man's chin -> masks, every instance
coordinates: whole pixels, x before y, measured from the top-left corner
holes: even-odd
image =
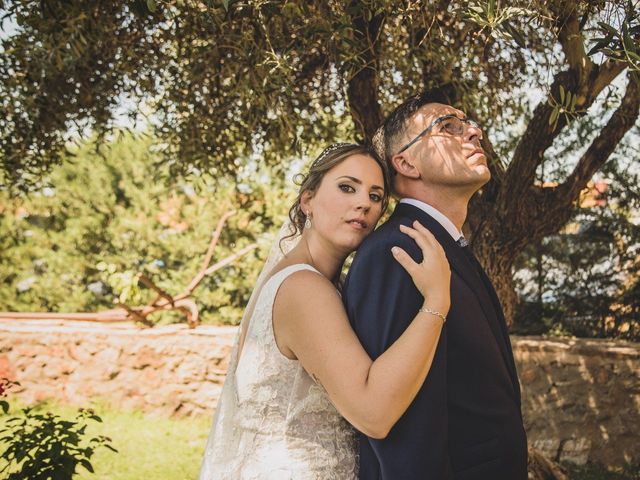
[[[471,168],[477,176],[481,179],[484,179],[485,183],[490,180],[491,176],[491,172],[486,164],[478,164]]]

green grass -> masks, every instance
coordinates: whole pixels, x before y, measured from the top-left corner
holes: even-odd
[[[189,480],[196,479],[210,426],[211,418],[171,418],[134,411],[122,411],[104,404],[99,404],[91,406],[102,419],[102,423],[90,422],[87,431],[87,439],[97,435],[106,435],[112,439],[112,446],[117,449],[117,454],[105,448],[98,449],[91,460],[96,474],[89,473],[80,466],[80,475],[74,478],[85,480]],[[49,411],[71,421],[78,409],[45,402],[36,406],[39,411]],[[11,401],[11,409],[9,415],[18,413],[20,406]],[[0,414],[0,429],[9,416]],[[4,450],[0,444],[0,451]]]
[[[589,464],[582,466],[576,466],[569,464],[562,465],[567,469],[570,480],[640,480],[640,473],[637,469],[634,471],[609,471],[602,466]]]

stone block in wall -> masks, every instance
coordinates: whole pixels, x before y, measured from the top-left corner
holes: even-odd
[[[586,437],[579,437],[577,438],[571,438],[561,442],[558,452],[558,460],[561,462],[569,462],[578,465],[583,465],[587,463],[592,446],[592,442]]]
[[[551,459],[556,458],[560,449],[560,440],[556,438],[541,438],[533,439],[529,438],[529,442],[533,447],[539,451],[546,457]]]

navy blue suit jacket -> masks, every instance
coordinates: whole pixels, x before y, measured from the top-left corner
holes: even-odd
[[[360,480],[385,479],[527,480],[527,444],[521,416],[519,383],[502,309],[490,281],[475,259],[463,250],[437,221],[415,206],[400,203],[389,220],[367,238],[360,247],[349,271],[343,291],[343,300],[352,325],[368,354],[375,360],[403,333],[424,301],[409,276],[389,251],[395,245],[402,247],[417,261],[422,261],[422,252],[413,240],[398,229],[400,224],[411,225],[415,219],[430,230],[443,247],[452,269],[451,288],[451,307],[439,341],[430,372],[415,399],[384,440],[375,440],[360,434]]]

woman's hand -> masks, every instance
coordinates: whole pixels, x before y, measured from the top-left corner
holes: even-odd
[[[414,220],[413,228],[402,225],[400,227],[401,231],[413,238],[422,251],[423,259],[421,263],[417,263],[400,247],[391,248],[395,258],[410,275],[416,287],[425,299],[425,305],[444,314],[448,311],[450,304],[450,284],[451,272],[449,264],[443,249],[432,233],[418,222]]]

